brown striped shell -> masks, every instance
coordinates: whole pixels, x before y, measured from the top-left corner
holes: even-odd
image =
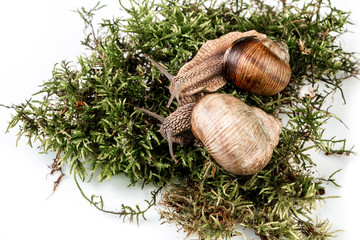
[[[263,42],[254,36],[240,38],[235,41],[225,53],[223,61],[224,77],[238,87],[249,92],[261,95],[273,95],[283,90],[289,83],[291,74],[291,70],[286,58],[283,60],[276,54]]]
[[[192,131],[196,138],[200,140],[218,164],[227,171],[234,174],[243,175],[248,175],[256,173],[265,167],[270,160],[274,149],[278,143],[282,126],[279,120],[257,108],[249,106],[239,99],[233,96],[215,93],[207,95],[198,101],[192,113],[190,122]]]

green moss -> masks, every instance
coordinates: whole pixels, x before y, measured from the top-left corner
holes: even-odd
[[[44,83],[41,90],[31,99],[22,104],[11,106],[17,112],[13,117],[8,129],[19,126],[19,137],[27,137],[30,144],[38,140],[43,152],[58,152],[56,163],[69,165],[73,174],[83,180],[99,171],[98,180],[110,179],[117,174],[125,174],[132,183],[153,184],[164,191],[161,201],[165,206],[160,216],[166,221],[178,224],[189,234],[196,233],[201,239],[224,238],[243,234],[235,229],[240,225],[252,228],[264,239],[329,239],[332,234],[327,221],[314,221],[309,217],[318,200],[322,200],[326,183],[335,183],[331,176],[327,180],[314,177],[309,170],[315,167],[307,150],[315,148],[328,154],[350,154],[352,149],[347,149],[345,139],[324,138],[324,124],[329,118],[338,118],[326,110],[323,105],[326,99],[336,91],[341,91],[342,82],[357,73],[358,67],[354,54],[343,51],[337,40],[346,30],[349,14],[331,6],[330,1],[310,1],[301,6],[294,1],[278,1],[278,6],[273,7],[260,0],[223,2],[202,0],[187,1],[165,0],[160,4],[155,4],[150,1],[131,2],[133,7],[124,10],[131,16],[127,19],[103,20],[101,27],[107,34],[96,36],[92,22],[93,13],[103,7],[99,4],[89,11],[83,9],[77,10],[87,25],[88,34],[82,43],[90,50],[89,56],[80,56],[77,63],[63,62],[55,66],[52,79]],[[156,120],[133,110],[135,106],[148,109],[165,117],[176,108],[174,103],[169,110],[165,106],[170,96],[167,88],[169,81],[143,57],[144,53],[167,66],[170,72],[176,74],[180,67],[194,56],[203,43],[232,31],[247,31],[252,29],[265,33],[269,37],[286,41],[290,49],[292,75],[290,84],[284,91],[274,96],[264,97],[241,91],[228,84],[218,91],[234,95],[249,104],[281,118],[286,116],[289,120],[283,127],[280,141],[268,166],[256,175],[241,177],[227,173],[214,162],[206,149],[193,146],[180,147],[176,144],[174,151],[181,163],[174,165],[170,157],[167,144],[159,133]],[[300,85],[317,83],[324,85],[314,98],[296,99]],[[122,211],[115,213],[131,219],[143,217],[146,211],[122,205]],[[88,198],[81,192],[87,200],[91,202],[99,209],[104,211],[102,199],[95,203],[95,197]],[[148,202],[150,207],[155,203],[153,199]]]

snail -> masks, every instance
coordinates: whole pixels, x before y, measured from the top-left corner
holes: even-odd
[[[202,93],[194,94],[194,101],[190,101],[183,104],[180,102],[177,110],[165,118],[147,110],[140,108],[135,108],[153,116],[161,121],[160,131],[162,135],[169,143],[169,151],[172,158],[177,162],[174,156],[172,146],[174,141],[183,145],[196,139],[200,141],[219,165],[228,172],[239,175],[248,175],[256,173],[265,167],[272,157],[273,150],[278,143],[282,126],[280,120],[255,107],[250,107],[241,100],[233,96],[225,94],[214,93],[203,96]]]
[[[169,107],[175,96],[179,101],[179,98],[189,96],[199,92],[214,92],[225,85],[229,81],[239,88],[255,94],[264,95],[273,95],[283,90],[288,84],[290,80],[291,72],[289,64],[289,58],[288,48],[285,43],[268,39],[264,34],[263,35],[253,30],[246,32],[231,32],[217,39],[207,41],[199,50],[192,60],[181,67],[177,75],[173,76],[168,72],[157,62],[147,56],[148,59],[163,72],[170,81],[170,85],[169,89],[171,94],[167,107]]]

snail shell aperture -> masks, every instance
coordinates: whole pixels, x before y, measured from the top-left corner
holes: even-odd
[[[218,164],[227,171],[234,174],[243,175],[248,175],[256,173],[265,167],[272,157],[273,150],[278,143],[282,126],[279,120],[258,108],[250,107],[238,98],[229,95],[213,93],[204,97],[197,102],[192,112],[191,119],[191,129],[196,138],[200,140],[205,147]]]

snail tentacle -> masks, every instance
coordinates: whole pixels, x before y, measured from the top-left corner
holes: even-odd
[[[166,134],[169,147],[169,151],[172,159],[174,160],[175,164],[179,163],[178,162],[178,161],[175,157],[173,151],[173,142],[172,131],[170,130],[166,130]]]
[[[134,110],[139,110],[157,119],[162,123],[164,122],[165,118],[155,113],[145,109],[137,107],[134,107]]]
[[[176,82],[175,85],[174,89],[166,106],[168,108],[169,108],[174,98],[176,97],[176,98],[179,103],[179,92],[181,84],[180,82]]]
[[[147,59],[162,72],[169,80],[171,83],[173,80],[174,76],[167,71],[162,65],[154,60],[149,56],[145,54],[144,53],[144,57]]]

